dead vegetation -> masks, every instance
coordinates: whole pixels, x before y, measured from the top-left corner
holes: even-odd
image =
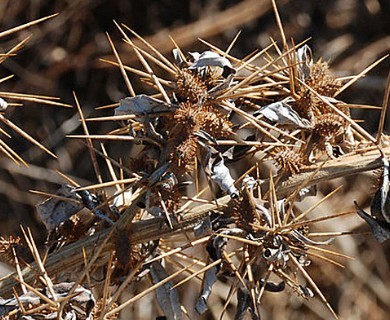
[[[382,104],[377,106],[349,102],[343,97],[346,91],[386,59],[387,54],[358,70],[357,75],[336,76],[304,39],[299,43],[287,34],[275,2],[271,0],[268,5],[259,5],[256,15],[272,7],[280,40],[269,39],[262,49],[240,56],[233,53],[243,35],[236,34],[225,50],[206,40],[200,40],[205,49],[199,52],[184,50],[185,40],[174,34],[161,45],[156,40],[142,37],[125,24],[114,23],[124,43],[115,43],[107,33],[107,40],[113,54],[100,59],[105,64],[115,68],[122,78],[128,94],[114,104],[98,107],[110,115],[87,117],[77,92],[72,95],[83,133],[68,135],[68,140],[84,139],[83,150],[89,157],[88,164],[95,174],[94,183],[83,182],[60,169],[48,178],[62,183],[56,194],[31,190],[48,199],[36,205],[36,210],[48,233],[44,245],[38,247],[30,229],[23,228],[21,237],[1,238],[0,247],[2,260],[14,267],[16,271],[0,280],[0,315],[9,319],[117,319],[121,313],[122,318],[209,319],[314,318],[359,318],[385,319],[389,310],[388,263],[384,251],[390,236],[388,138],[384,133],[390,86],[388,80]],[[9,100],[24,100],[67,107],[52,97],[11,93],[0,93],[5,107]],[[353,108],[379,114],[376,133],[372,134],[353,117]],[[6,126],[54,157],[53,153],[2,114],[1,119]],[[3,154],[19,166],[27,166],[27,162],[1,140]],[[12,48],[4,57],[10,58],[25,42]],[[369,194],[367,181],[372,181],[374,192]],[[248,7],[256,7],[255,1],[245,1]],[[377,179],[367,174],[377,169]],[[370,227],[363,227],[359,215]],[[381,245],[374,242],[368,230]],[[131,64],[136,56],[139,64]]]

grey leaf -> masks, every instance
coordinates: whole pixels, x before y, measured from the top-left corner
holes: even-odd
[[[156,289],[156,294],[157,300],[167,319],[170,320],[177,320],[182,318],[181,303],[180,305],[179,296],[177,290],[173,288],[173,284],[171,280],[163,285]],[[168,275],[166,271],[159,261],[154,261],[150,266],[150,272],[152,279],[153,285],[165,279]]]
[[[211,180],[218,184],[219,187],[228,194],[233,197],[235,197],[238,195],[238,191],[236,187],[234,185],[235,180],[231,177],[229,169],[225,166],[224,161],[221,155],[219,153],[218,156],[216,160],[212,165],[211,163],[211,174],[210,176]]]
[[[313,298],[314,296],[314,292],[308,287],[301,285],[298,286],[299,292],[303,297],[309,298]]]
[[[316,245],[329,245],[334,239],[335,238],[331,238],[327,240],[323,241],[315,241],[306,237],[298,231],[296,230],[294,230],[290,233],[292,237],[301,242],[305,244]]]
[[[264,289],[265,291],[274,292],[280,292],[284,290],[286,285],[284,281],[282,281],[278,283],[270,281],[265,281],[264,279],[260,279],[260,283],[262,288],[264,285]]]
[[[242,183],[247,189],[253,191],[253,189],[257,186],[257,182],[252,176],[246,175],[243,180]]]
[[[70,310],[72,311],[66,312],[64,319],[65,320],[77,320],[77,316],[75,311],[74,310]]]
[[[75,214],[83,208],[83,204],[76,201],[81,201],[81,197],[75,192],[75,188],[71,186],[67,185],[62,185],[60,189],[56,193],[56,195],[70,199],[69,202],[59,199],[55,198],[50,198],[36,205],[37,212],[41,220],[49,232],[53,231],[61,222],[65,221]]]
[[[263,257],[268,261],[275,264],[279,267],[280,267],[284,268],[289,260],[289,254],[290,250],[288,249],[283,248],[283,246],[278,247],[280,248],[269,248],[265,249],[263,253]]]
[[[212,292],[212,287],[217,280],[217,276],[218,268],[215,266],[205,272],[204,277],[202,284],[202,288],[201,293],[197,301],[195,306],[195,310],[200,314],[202,314],[208,310],[207,302]]]
[[[272,225],[272,217],[270,212],[263,204],[264,202],[259,199],[255,198],[253,198],[256,209],[260,216],[267,224],[267,226],[271,227]]]
[[[128,97],[120,100],[120,104],[118,108],[115,109],[115,116],[119,115],[144,114],[151,114],[155,113],[168,112],[172,111],[172,106],[162,101],[148,96],[143,94],[132,97]]]
[[[291,108],[288,104],[281,102],[275,102],[264,107],[259,110],[254,114],[255,116],[261,114],[270,121],[282,125],[288,125],[294,127],[308,129],[306,128],[310,128],[310,122],[306,119],[300,117],[296,111]]]
[[[315,196],[317,193],[317,187],[316,185],[312,185],[312,186],[302,188],[298,193],[297,200],[297,201],[301,201],[305,199],[307,197],[311,196]]]
[[[237,307],[236,314],[234,319],[236,320],[240,320],[249,319],[247,316],[249,311],[252,320],[260,320],[260,316],[255,310],[251,296],[248,290],[240,288],[238,288],[237,293]]]
[[[170,167],[171,163],[165,163],[165,164],[159,167],[154,171],[152,173],[148,179],[148,187],[152,186],[153,185],[158,182],[165,173],[169,167]]]
[[[320,97],[328,102],[336,105],[337,104],[341,104],[346,105],[345,103],[340,100],[336,99],[336,98],[323,95],[320,95]]]
[[[238,196],[239,193],[237,189],[234,184],[235,180],[231,176],[229,170],[224,163],[223,155],[213,147],[207,144],[207,140],[205,141],[203,134],[197,134],[198,138],[199,136],[198,142],[202,149],[202,153],[200,161],[210,179],[216,183],[220,188],[233,198]]]
[[[176,48],[175,47],[172,51],[172,52],[176,65],[181,66],[183,65],[184,61],[178,49]]]
[[[108,217],[106,215],[100,208],[99,210],[100,202],[97,196],[87,190],[78,190],[80,191],[76,191],[76,192],[81,198],[83,205],[92,212],[100,219],[105,221],[111,225],[113,224],[113,221]]]
[[[357,212],[360,217],[364,219],[371,229],[372,232],[376,240],[382,243],[389,239],[390,239],[390,224],[386,222],[377,220],[370,216],[370,215],[360,208],[356,202],[354,202],[357,209]]]
[[[303,81],[304,81],[310,76],[311,72],[311,68],[313,64],[313,61],[312,52],[309,46],[305,45],[303,46],[297,50],[297,54],[298,68],[297,66],[298,73],[298,77]]]
[[[223,68],[227,68],[233,72],[230,73],[235,73],[235,72],[230,62],[227,58],[223,57],[216,53],[212,51],[206,51],[200,54],[198,53],[190,53],[193,58],[194,58],[194,62],[189,68],[189,69],[193,69],[200,68],[208,66],[214,66]]]
[[[66,306],[67,312],[71,317],[68,319],[77,319],[72,315],[80,315],[83,319],[87,319],[96,303],[91,291],[79,285],[74,292],[78,295],[71,298]],[[35,306],[42,303],[41,298],[33,292],[29,291],[28,292],[18,297],[18,299],[14,298],[4,300],[0,298],[0,316],[5,315],[5,311],[20,308],[19,303],[25,306],[31,305]],[[68,296],[70,291],[75,283],[73,282],[63,282],[52,286],[57,298]],[[33,317],[26,317],[22,319],[56,319],[58,315],[54,312],[47,315],[41,314],[34,314]],[[51,299],[53,298],[49,290],[47,289],[41,292]]]
[[[22,320],[54,320],[58,318],[57,312],[53,312],[49,314],[38,314],[36,313],[31,316],[27,315],[21,317]]]
[[[0,112],[5,112],[8,106],[8,103],[2,98],[0,98]]]
[[[210,216],[208,216],[200,222],[193,228],[195,237],[198,238],[211,234],[212,230],[212,225],[211,221]]]
[[[226,79],[223,79],[223,82],[217,85],[208,91],[208,95],[212,98],[214,98],[221,93],[221,91],[225,90],[231,87],[234,82],[233,83],[234,74],[232,73],[228,75]]]
[[[383,167],[382,183],[380,187],[375,194],[373,200],[371,204],[371,215],[375,217],[379,220],[383,220],[390,224],[390,196],[389,189],[390,185],[389,176],[389,163],[386,157],[382,157]]]

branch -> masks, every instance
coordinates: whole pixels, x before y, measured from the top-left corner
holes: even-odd
[[[294,176],[284,177],[280,177],[280,183],[276,191],[278,197],[281,198],[296,190],[300,186],[304,183],[308,186],[317,184],[323,181],[356,174],[377,169],[382,166],[381,154],[377,149],[360,154],[342,157],[334,160],[327,161],[319,170],[317,165],[313,165],[303,172]],[[137,244],[168,237],[190,230],[207,216],[210,210],[218,210],[216,203],[210,203],[193,208],[190,212],[185,215],[184,219],[171,229],[162,218],[157,218],[129,223],[125,229],[131,236],[129,240],[131,244]],[[46,261],[45,269],[50,276],[78,267],[84,263],[83,248],[89,258],[92,256],[95,249],[102,245],[103,241],[109,236],[114,233],[110,228],[97,233],[89,238],[83,239],[68,245],[57,252],[50,254]],[[20,283],[14,278],[18,275],[13,273],[1,279],[0,280],[0,296],[4,297],[13,291],[11,289]],[[25,282],[30,283],[38,276],[32,267],[25,267],[22,271],[22,275]],[[108,260],[109,253],[114,250],[114,241],[107,241],[101,253],[102,258],[106,255]],[[122,222],[130,220],[122,217],[119,224],[115,224],[112,228],[117,228],[115,232],[121,232],[124,228]],[[226,205],[230,200],[230,196],[225,196],[217,199],[218,205]],[[261,185],[263,193],[267,191],[269,184],[267,179]],[[384,154],[390,157],[390,147],[383,149]],[[133,217],[136,200],[132,206],[131,215]],[[318,172],[313,177],[313,174],[317,169]],[[142,192],[137,192],[140,197]],[[273,181],[278,181],[276,177]]]

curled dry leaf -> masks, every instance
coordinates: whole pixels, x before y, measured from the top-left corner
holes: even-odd
[[[113,224],[113,221],[108,217],[106,215],[100,208],[101,204],[98,197],[94,194],[90,192],[87,190],[81,190],[77,191],[77,193],[81,198],[83,205],[92,212],[95,216],[104,221],[105,221],[111,225]]]
[[[90,315],[92,310],[95,305],[95,300],[91,291],[79,285],[78,285],[74,292],[75,295],[69,299],[64,308],[64,314],[74,314],[74,319],[90,319]],[[41,299],[42,298],[32,291],[29,291],[22,295],[8,299],[0,299],[0,316],[3,316],[16,309],[20,310],[22,305],[24,310],[41,305],[46,304],[46,301]],[[52,286],[53,291],[56,295],[56,298],[64,298],[68,296],[75,283],[73,282],[62,282]],[[50,314],[44,313],[40,314],[35,313],[28,317],[24,317],[21,319],[57,319],[58,316],[56,311],[52,311]],[[49,289],[39,291],[49,299],[53,299]]]
[[[269,262],[274,264],[280,267],[284,268],[289,260],[289,257],[290,249],[282,244],[277,248],[266,248],[263,253],[263,257]]]
[[[6,101],[2,98],[0,98],[0,112],[5,112],[7,109],[8,105],[7,101]]]
[[[212,67],[218,67],[222,68],[227,71],[227,75],[226,76],[230,74],[235,73],[235,71],[230,62],[227,58],[223,57],[216,53],[212,51],[205,51],[200,54],[197,52],[191,52],[190,54],[193,59],[194,59],[194,63],[188,68],[190,69],[194,69],[211,66]]]
[[[184,60],[180,52],[177,48],[176,48],[172,50],[172,54],[174,58],[175,63],[180,67],[183,65],[184,61]]]
[[[239,288],[237,292],[237,298],[238,300],[236,313],[235,318],[235,320],[241,320],[248,319],[247,315],[249,313],[252,320],[260,320],[260,317],[256,311],[253,303],[252,298],[248,290],[241,288]]]
[[[281,102],[275,102],[263,107],[254,114],[255,116],[262,115],[270,121],[282,125],[293,126],[291,127],[307,129],[311,126],[309,121],[299,116],[297,112],[291,108],[288,104]]]
[[[212,230],[212,223],[209,215],[206,218],[201,221],[193,228],[195,237],[198,238],[211,234]]]
[[[194,60],[194,63],[188,68],[192,69],[199,68],[207,66],[217,66],[222,68],[226,66],[230,68],[232,68],[232,66],[230,62],[227,58],[223,57],[216,53],[212,51],[205,51],[200,54],[197,52],[190,52],[190,54]]]
[[[13,310],[18,309],[19,307],[19,303],[23,305],[30,305],[28,304],[35,306],[39,304],[40,303],[40,299],[38,296],[31,292],[27,292],[27,293],[22,295],[18,297],[20,302],[14,297],[8,299],[4,299],[0,298],[0,316],[4,316],[6,315]]]
[[[388,223],[374,218],[357,205],[356,201],[355,203],[355,207],[356,205],[358,215],[363,219],[364,219],[371,229],[372,232],[376,240],[382,243],[389,239],[390,239],[390,224]]]
[[[271,281],[265,281],[264,279],[260,279],[260,283],[263,288],[264,285],[264,290],[270,292],[280,292],[284,290],[286,286],[285,282],[283,281],[278,282],[278,283]]]
[[[198,142],[203,152],[199,152],[201,153],[200,161],[210,179],[216,183],[220,188],[233,198],[238,196],[239,193],[237,188],[234,186],[235,180],[231,176],[229,170],[224,163],[223,155],[213,147],[207,144],[208,139],[208,135],[202,131],[197,133],[198,138]]]
[[[221,266],[218,265],[211,268],[205,272],[204,277],[202,283],[202,287],[201,292],[195,306],[196,311],[200,314],[202,314],[208,310],[207,302],[212,292],[212,288],[214,284],[218,279],[217,274]],[[222,253],[225,249],[227,243],[227,239],[223,237],[219,236],[212,236],[208,242],[207,249],[209,256],[212,261],[215,261],[221,258]],[[225,230],[224,233],[229,233],[231,230]]]
[[[161,286],[156,289],[156,294],[157,300],[160,306],[163,311],[166,318],[172,320],[177,320],[182,319],[182,315],[181,306],[177,289],[173,288],[173,285],[172,281],[168,281],[168,282]],[[152,279],[153,284],[156,284],[161,281],[168,277],[168,275],[166,271],[159,261],[156,261],[151,264],[150,268],[150,272]]]
[[[390,238],[390,198],[389,189],[390,185],[389,178],[389,163],[387,157],[382,157],[383,167],[383,172],[381,178],[381,184],[379,188],[376,192],[372,201],[371,206],[371,215],[367,213],[355,203],[357,210],[358,215],[366,221],[370,228],[376,240],[382,243]]]
[[[384,220],[386,222],[390,224],[390,196],[389,189],[390,185],[389,176],[390,169],[389,166],[389,162],[386,157],[382,157],[383,167],[383,173],[381,179],[381,184],[380,188],[376,191],[375,195],[371,204],[371,214],[375,217],[380,220]]]
[[[313,59],[312,52],[309,46],[305,45],[303,46],[297,50],[297,54],[298,68],[297,66],[298,73],[298,77],[303,81],[304,81],[309,77],[311,73],[311,69],[313,65]]]
[[[215,98],[225,90],[231,87],[235,82],[233,81],[234,77],[234,74],[229,74],[222,82],[214,87],[208,91],[208,94],[210,98]]]
[[[306,197],[315,196],[316,196],[317,192],[317,187],[316,185],[312,185],[312,186],[301,188],[298,193],[297,200],[298,201],[303,201]]]
[[[207,302],[212,292],[212,287],[217,280],[218,280],[217,276],[218,268],[215,266],[205,272],[202,284],[202,287],[200,295],[197,301],[195,306],[195,310],[200,314],[201,314],[205,313],[208,309]]]
[[[36,207],[39,217],[49,232],[53,231],[61,222],[65,221],[75,214],[83,208],[82,200],[80,196],[76,193],[75,188],[69,185],[62,185],[55,194],[58,196],[64,198],[68,198],[69,202],[58,198],[52,197],[36,205]]]
[[[160,100],[148,96],[143,94],[133,97],[128,97],[121,99],[119,107],[115,109],[115,116],[122,115],[128,115],[137,114],[142,115],[169,112],[173,111],[170,105]]]

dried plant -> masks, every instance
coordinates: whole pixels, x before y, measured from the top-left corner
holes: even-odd
[[[389,186],[389,148],[383,145],[383,124],[388,102],[385,98],[377,137],[373,137],[351,118],[350,105],[337,96],[371,69],[376,63],[357,76],[340,79],[331,75],[328,64],[319,59],[315,61],[309,45],[284,42],[281,47],[272,40],[267,48],[241,59],[231,56],[230,51],[236,40],[224,51],[202,40],[208,47],[207,51],[183,53],[177,44],[171,61],[127,26],[116,24],[125,42],[138,58],[143,70],[124,65],[112,41],[107,37],[117,61],[104,61],[119,68],[130,95],[116,103],[113,117],[85,118],[75,94],[75,100],[85,134],[68,137],[86,139],[98,183],[82,187],[63,174],[66,183],[47,200],[37,205],[37,212],[50,233],[43,261],[30,233],[25,233],[25,246],[17,239],[1,240],[0,249],[6,259],[17,267],[17,273],[1,280],[0,296],[9,295],[18,283],[22,293],[0,302],[0,315],[13,319],[20,315],[27,320],[36,317],[78,319],[116,319],[120,311],[154,291],[161,314],[167,319],[192,318],[195,313],[202,315],[210,308],[208,302],[215,284],[222,280],[230,285],[221,318],[235,298],[235,319],[261,319],[265,293],[288,290],[305,299],[319,299],[336,319],[337,315],[309,271],[310,262],[328,263],[341,268],[348,257],[331,246],[334,238],[350,232],[315,232],[317,223],[356,213],[352,211],[315,215],[317,207],[341,189],[336,187],[306,211],[301,212],[298,203],[316,192],[316,185],[334,178],[382,168],[379,186],[368,214],[357,205],[357,213],[367,221],[378,241],[390,239]],[[126,152],[121,159],[112,159],[102,143],[99,150],[92,141],[96,140],[126,140],[135,153],[129,160]],[[200,284],[197,300],[190,305],[183,305],[179,287],[197,279]],[[117,121],[119,127],[104,135],[90,135],[87,123],[92,121]],[[127,72],[135,73],[148,87],[148,94],[135,94]],[[103,183],[97,159],[100,155],[106,162],[112,180]],[[121,303],[120,297],[128,290],[132,297]],[[283,30],[275,4],[275,13],[284,40]],[[264,58],[264,65],[258,66],[253,61]],[[231,165],[236,163],[243,167],[234,172]],[[134,43],[134,36],[142,46]]]

